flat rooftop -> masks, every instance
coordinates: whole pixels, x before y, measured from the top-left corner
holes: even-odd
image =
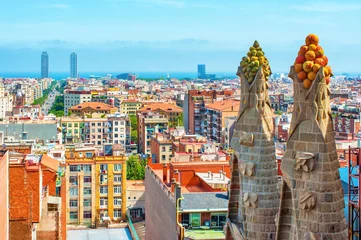
[[[198,172],[195,174],[205,182],[208,184],[228,184],[228,183],[230,179],[223,174],[221,176],[221,173],[210,173],[212,174],[206,173],[200,173]]]

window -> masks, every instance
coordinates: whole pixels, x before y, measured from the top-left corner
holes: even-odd
[[[162,147],[162,152],[165,152],[166,151],[166,147]]]
[[[56,211],[54,212],[58,211],[58,205],[56,204],[52,204],[48,203],[47,207],[48,205],[48,212],[51,212]]]
[[[92,123],[91,126],[95,126],[95,123]]]
[[[72,123],[68,123],[68,127],[72,127]]]
[[[84,172],[91,172],[91,165],[83,165],[83,168]]]
[[[118,126],[119,122],[118,124],[118,121],[114,121],[114,125],[117,126]]]
[[[104,210],[106,211],[101,211],[100,214],[100,218],[103,219],[103,217],[108,217],[108,211]]]
[[[117,138],[118,136],[118,134],[114,134],[114,137]]]
[[[101,164],[100,167],[100,171],[103,171],[101,172],[106,171],[108,170],[108,165],[106,164]]]
[[[78,195],[78,188],[70,188],[70,194],[71,196],[75,196]]]
[[[122,179],[121,181],[121,175],[119,174],[115,174],[114,177],[114,182],[117,183],[121,183]]]
[[[114,194],[121,194],[121,186],[114,186]]]
[[[70,184],[74,186],[78,185],[78,181],[77,176],[70,176],[69,180]]]
[[[100,194],[107,194],[108,192],[108,187],[106,186],[100,186]]]
[[[162,155],[162,161],[165,161],[166,160],[166,156],[164,155]]]
[[[53,157],[58,158],[56,157],[61,157],[61,153],[53,153]]]
[[[86,157],[87,158],[92,158],[93,156],[92,152],[87,152],[85,153]]]
[[[71,207],[77,207],[78,205],[78,201],[76,200],[70,200],[69,205]]]
[[[92,181],[92,180],[91,176],[84,176],[84,183],[91,183]]]
[[[211,227],[221,227],[225,225],[226,221],[226,214],[224,213],[212,213],[211,216]]]
[[[113,131],[118,132],[118,128],[114,128],[116,129]]]
[[[91,199],[84,199],[83,204],[84,207],[91,207]]]
[[[95,133],[95,129],[92,129],[91,132],[94,133]]]
[[[78,218],[78,213],[76,212],[70,212],[70,219],[73,220],[77,220]]]
[[[90,195],[91,193],[91,188],[84,188],[84,192],[83,190],[84,195]]]
[[[106,198],[100,198],[100,207],[105,208],[106,208],[108,203],[108,199]]]
[[[74,127],[78,127],[78,123],[74,123]]]
[[[115,210],[114,211],[114,218],[121,218],[122,216],[121,210],[117,210],[119,209]]]
[[[121,197],[114,197],[114,203],[113,201],[114,205],[115,206],[121,206],[122,201]]]
[[[200,227],[200,213],[192,213],[191,216],[191,221],[192,227]]]
[[[91,219],[92,217],[92,212],[90,211],[84,211],[83,216],[84,219]]]
[[[188,213],[183,213],[182,216],[181,222],[183,226],[184,226],[188,227],[190,222],[190,214]]]
[[[107,183],[107,175],[101,174],[100,177],[100,184],[104,184]]]
[[[98,123],[97,126],[100,127],[101,125],[101,123]]]
[[[122,165],[120,164],[114,164],[114,171],[121,171],[122,169]]]
[[[81,152],[78,153],[78,154],[81,159],[83,157],[83,153]]]
[[[76,165],[70,165],[69,169],[70,167],[70,172],[77,172],[78,170],[78,166]]]

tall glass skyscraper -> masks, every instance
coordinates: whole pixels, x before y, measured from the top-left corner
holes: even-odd
[[[41,59],[41,78],[48,78],[49,76],[49,58],[47,52],[42,52]]]
[[[205,79],[206,77],[206,66],[203,64],[199,64],[198,67],[198,78],[201,79]]]
[[[72,54],[71,52],[70,59],[70,78],[76,78],[78,77],[77,66],[77,55],[74,51]]]

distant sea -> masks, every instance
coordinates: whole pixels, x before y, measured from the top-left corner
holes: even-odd
[[[185,78],[197,78],[197,72],[135,72],[137,78],[167,78],[168,73],[170,78],[176,78],[180,79]],[[0,77],[7,78],[39,78],[41,73],[37,72],[0,72]],[[83,78],[87,78],[92,75],[95,76],[106,76],[110,74],[114,77],[122,73],[123,72],[79,72],[79,76]],[[69,77],[69,72],[50,72],[48,77],[58,80],[65,79]],[[236,72],[219,72],[211,74],[216,74],[216,77],[225,77],[236,78]]]

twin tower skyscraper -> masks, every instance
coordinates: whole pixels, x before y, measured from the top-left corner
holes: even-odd
[[[42,52],[41,57],[41,78],[49,78],[49,56],[47,52]],[[70,56],[70,78],[77,78],[78,76],[78,58],[76,53],[74,51]]]

